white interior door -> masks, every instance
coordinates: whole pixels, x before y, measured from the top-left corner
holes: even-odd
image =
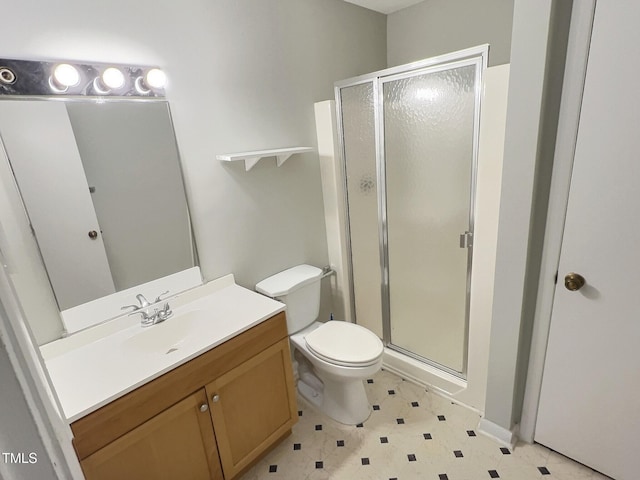
[[[640,470],[640,456],[637,452],[640,421],[640,228],[638,213],[640,182],[640,96],[637,85],[640,73],[640,2],[610,2],[600,1],[596,8],[560,263],[546,358],[535,440],[618,480],[637,480]],[[580,290],[570,291],[563,280],[571,271],[584,276],[586,283]]]
[[[97,219],[80,157],[64,102],[32,101],[1,101],[0,106],[0,133],[32,225],[59,307],[63,310],[115,292],[114,285]],[[92,239],[88,234],[93,231],[97,233]]]

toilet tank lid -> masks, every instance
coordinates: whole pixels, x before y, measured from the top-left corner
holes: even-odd
[[[261,293],[270,297],[276,297],[286,295],[300,288],[317,280],[322,276],[322,269],[309,265],[303,264],[288,269],[278,273],[263,280],[256,284],[256,290]]]

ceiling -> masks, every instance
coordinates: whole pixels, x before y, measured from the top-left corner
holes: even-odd
[[[415,4],[419,3],[424,0],[344,0],[350,3],[385,14],[389,14]]]

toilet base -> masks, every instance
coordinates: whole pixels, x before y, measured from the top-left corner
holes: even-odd
[[[330,376],[318,375],[317,371],[313,372],[310,365],[304,361],[299,361],[299,377],[297,385],[298,392],[308,401],[328,416],[341,423],[349,425],[356,425],[363,422],[369,418],[371,410],[366,393],[363,380],[359,379],[341,379],[337,381]]]

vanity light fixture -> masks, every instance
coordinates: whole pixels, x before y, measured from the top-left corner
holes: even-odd
[[[49,77],[49,84],[52,90],[56,93],[64,93],[71,87],[77,86],[80,82],[81,77],[77,68],[67,63],[61,63],[54,67],[52,76]]]
[[[164,72],[158,68],[149,69],[144,76],[137,77],[135,81],[135,90],[142,95],[148,95],[152,90],[155,91],[163,90],[166,85],[166,76]]]
[[[9,68],[3,66],[1,67],[0,68],[0,83],[8,85],[14,84],[17,78],[14,72]]]
[[[112,97],[164,97],[164,90],[167,80],[165,73],[157,67],[111,64],[37,61],[4,59],[0,58],[0,95],[10,95],[49,96],[53,93],[57,96],[65,95],[97,97],[96,99]]]
[[[121,89],[125,84],[125,77],[123,73],[119,68],[113,67],[107,67],[102,73],[101,77],[102,83],[111,89],[116,90]]]
[[[134,84],[135,84],[135,88],[138,93],[142,95],[147,95],[151,93],[151,89],[147,88],[142,76],[138,76],[140,77],[137,77]]]
[[[125,76],[121,69],[116,67],[106,67],[100,76],[96,76],[93,81],[93,88],[95,92],[101,95],[107,95],[113,90],[117,91],[123,88],[126,82]]]
[[[167,80],[166,76],[164,72],[158,68],[153,68],[148,70],[145,76],[145,83],[150,87],[154,89],[164,89],[166,85]]]

